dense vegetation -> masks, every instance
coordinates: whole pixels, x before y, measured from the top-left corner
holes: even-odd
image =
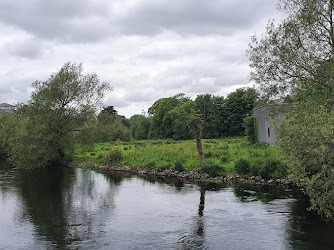
[[[244,135],[243,120],[252,110],[256,104],[258,93],[253,89],[239,89],[229,94],[227,98],[214,96],[207,94],[199,95],[194,101],[182,94],[157,100],[148,110],[148,115],[135,115],[128,119],[118,114],[113,106],[104,107],[101,111],[101,101],[105,93],[111,89],[107,83],[101,83],[96,74],[83,74],[82,65],[67,63],[56,73],[51,75],[49,79],[43,82],[38,80],[32,84],[34,90],[28,105],[17,105],[17,112],[10,114],[0,114],[0,155],[12,162],[18,167],[34,167],[45,166],[49,164],[65,164],[71,156],[76,144],[87,149],[95,143],[120,140],[124,141],[152,139],[171,139],[176,140],[195,139],[199,162],[200,166],[205,167],[205,154],[202,144],[202,138],[218,138]]]
[[[203,140],[203,146],[205,154],[206,163],[204,167],[201,167],[198,160],[195,141],[156,140],[125,142],[99,143],[89,150],[79,147],[76,149],[73,160],[78,162],[83,161],[88,161],[100,164],[104,164],[108,163],[115,166],[119,166],[142,167],[149,170],[156,171],[160,171],[166,169],[173,169],[177,171],[194,171],[205,172],[211,174],[235,174],[235,167],[241,175],[260,175],[266,178],[285,178],[287,175],[287,169],[282,163],[278,148],[260,144],[251,145],[245,138],[227,138],[225,139],[207,139]]]
[[[92,132],[95,125],[95,114],[102,103],[101,102],[104,95],[110,88],[108,84],[100,82],[96,74],[91,74],[83,75],[83,70],[81,65],[66,63],[56,74],[52,74],[47,81],[35,81],[32,85],[34,89],[29,104],[18,108],[17,114],[2,114],[0,121],[1,126],[0,137],[0,150],[4,156],[8,158],[18,167],[38,167],[45,166],[49,164],[60,164],[64,162],[67,154],[71,152],[76,144],[79,143],[86,145],[93,142]]]
[[[260,86],[264,95],[271,96],[284,95],[289,94],[293,104],[278,132],[280,138],[282,151],[291,172],[291,177],[311,199],[311,208],[319,212],[325,219],[334,220],[334,138],[333,134],[334,96],[334,0],[281,0],[279,7],[287,16],[280,24],[276,25],[272,22],[267,26],[267,30],[260,40],[254,36],[248,52],[253,70],[252,77]]]

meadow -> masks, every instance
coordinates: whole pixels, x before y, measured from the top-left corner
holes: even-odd
[[[203,139],[203,147],[205,155],[205,166],[200,166],[195,141],[193,140],[178,141],[168,140],[150,140],[126,142],[119,141],[95,144],[93,148],[87,149],[76,147],[73,158],[74,162],[89,161],[101,165],[140,167],[152,171],[158,172],[167,169],[172,169],[176,171],[192,171],[203,172],[215,175],[231,175],[235,174],[244,175],[260,175],[265,178],[285,178],[287,175],[287,170],[283,162],[279,152],[279,148],[261,144],[250,144],[245,137],[239,137],[235,138],[213,139]]]

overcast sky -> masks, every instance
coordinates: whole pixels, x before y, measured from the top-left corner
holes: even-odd
[[[263,33],[269,19],[279,20],[280,14],[276,9],[276,0],[98,0],[0,0],[0,103],[5,102],[13,104],[19,102],[28,102],[32,91],[31,84],[34,80],[45,80],[53,73],[58,71],[65,62],[83,63],[85,73],[95,72],[102,81],[109,82],[115,89],[105,97],[105,105],[113,105],[120,114],[129,117],[149,108],[159,98],[172,96],[181,92],[193,98],[200,94],[206,93],[225,96],[237,88],[251,86],[249,79],[250,67],[245,53],[252,35]]]

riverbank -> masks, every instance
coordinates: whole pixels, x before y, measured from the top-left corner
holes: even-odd
[[[185,181],[205,183],[218,183],[216,184],[236,182],[243,183],[251,183],[278,185],[287,185],[291,186],[294,184],[289,180],[284,178],[266,179],[260,176],[250,176],[228,175],[211,175],[207,173],[202,173],[194,171],[184,172],[186,171],[176,171],[171,169],[167,169],[157,172],[143,167],[117,166],[112,166],[100,165],[88,161],[73,163],[72,162],[71,167],[87,168],[96,171],[106,173],[113,173],[128,174],[135,175],[143,177],[157,177],[163,179],[176,179]]]
[[[253,177],[260,176],[267,180],[286,179],[287,175],[287,170],[280,155],[278,148],[260,144],[251,144],[242,136],[237,138],[211,139],[203,140],[203,145],[205,157],[205,165],[200,167],[195,141],[182,141],[160,140],[123,142],[97,143],[93,148],[87,149],[78,147],[74,152],[73,161],[78,163],[87,161],[102,166],[128,166],[132,169],[143,169],[147,172],[157,173],[163,175],[179,176],[190,175],[190,179],[194,172],[199,176],[207,174],[211,176],[230,176],[232,179],[235,176],[248,176]]]

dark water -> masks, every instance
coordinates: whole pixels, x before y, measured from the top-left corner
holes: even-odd
[[[272,249],[334,249],[334,224],[325,224],[315,215],[306,210],[307,204],[298,192],[280,187],[255,185],[221,186],[199,186],[178,182],[165,183],[154,179],[146,180],[135,177],[101,174],[88,170],[67,168],[63,169],[53,168],[20,171],[8,168],[0,167],[0,249]]]

